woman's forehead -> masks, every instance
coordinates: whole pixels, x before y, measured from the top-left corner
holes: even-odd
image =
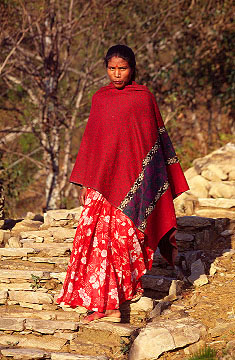
[[[122,58],[120,57],[114,56],[109,60],[108,65],[113,67],[128,66],[129,66],[128,62]]]

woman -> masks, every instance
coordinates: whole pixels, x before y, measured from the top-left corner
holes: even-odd
[[[93,97],[90,115],[75,164],[70,178],[71,182],[81,185],[80,201],[84,208],[78,226],[64,286],[57,301],[75,307],[79,304],[94,312],[83,319],[84,324],[96,320],[120,321],[119,305],[138,296],[143,292],[140,277],[151,267],[154,251],[159,247],[161,254],[173,265],[177,249],[174,237],[176,226],[173,198],[189,188],[187,184],[164,125],[154,97],[147,87],[139,85],[135,82],[136,65],[134,52],[126,45],[116,45],[109,49],[105,58],[105,62],[110,84],[98,90]]]

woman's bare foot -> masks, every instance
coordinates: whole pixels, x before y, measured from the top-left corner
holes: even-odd
[[[105,321],[116,322],[120,322],[121,320],[121,314],[119,310],[108,310],[104,313],[96,312],[94,312],[91,314],[84,317],[82,321],[83,324],[87,324],[93,321]]]

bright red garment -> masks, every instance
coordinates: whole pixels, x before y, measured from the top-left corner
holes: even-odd
[[[88,189],[84,208],[80,218],[74,241],[73,248],[64,285],[57,302],[67,304],[73,307],[80,305],[94,311],[104,312],[107,310],[118,309],[120,304],[125,301],[133,298],[136,293],[141,290],[140,277],[152,266],[153,251],[145,245],[145,237],[143,233],[135,227],[130,219],[118,209],[114,207],[99,193],[92,189]]]
[[[145,233],[148,245],[154,251],[159,247],[162,255],[173,265],[177,247],[173,234],[176,227],[176,220],[173,203],[173,199],[184,191],[188,190],[188,186],[169,137],[165,128],[153,94],[144,86],[139,85],[134,82],[121,90],[116,89],[113,84],[104,87],[97,91],[93,97],[91,111],[73,171],[70,178],[71,182],[95,189],[105,197],[107,201],[127,215],[138,229]]]

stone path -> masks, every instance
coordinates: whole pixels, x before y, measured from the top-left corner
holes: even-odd
[[[123,324],[115,324],[102,321],[85,325],[81,325],[81,320],[86,312],[86,308],[78,307],[74,310],[55,304],[64,279],[77,223],[81,208],[68,211],[51,211],[45,214],[44,224],[38,220],[26,219],[15,224],[12,230],[0,230],[0,257],[0,353],[2,359],[43,359],[62,360],[83,359],[92,360],[115,359],[125,360],[130,349],[129,360],[159,359],[167,352],[201,341],[207,332],[207,327],[200,318],[186,319],[182,311],[188,310],[187,304],[182,304],[182,291],[193,284],[196,289],[200,289],[211,281],[211,277],[218,271],[217,256],[226,248],[230,249],[234,235],[234,221],[226,219],[214,219],[186,216],[178,219],[179,230],[177,237],[180,252],[177,261],[177,266],[174,270],[156,253],[152,271],[142,277],[146,295],[136,302],[125,303],[121,308]],[[151,344],[151,352],[148,344]],[[189,310],[187,315],[191,315]]]

